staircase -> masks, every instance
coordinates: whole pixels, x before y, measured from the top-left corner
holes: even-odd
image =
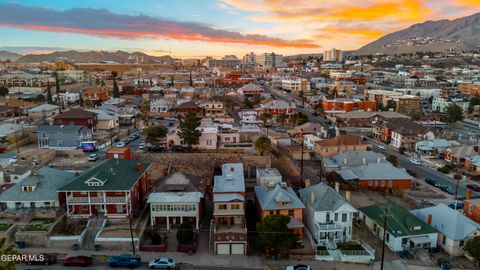
[[[170,229],[167,233],[167,252],[176,252],[177,250],[178,242],[176,238],[177,230],[175,229]]]
[[[102,226],[104,221],[104,217],[93,217],[86,232],[82,245],[82,249],[87,250],[95,250],[95,239],[98,232],[103,228]]]

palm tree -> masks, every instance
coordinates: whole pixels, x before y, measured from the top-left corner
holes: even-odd
[[[119,89],[117,84],[116,79],[118,75],[119,74],[115,71],[112,71],[111,73],[111,77],[113,82],[113,97],[115,98],[119,98],[120,96]]]
[[[7,245],[6,242],[6,238],[1,238],[0,241],[0,254],[5,255],[14,255],[18,254],[18,253],[14,247],[14,245]],[[14,270],[16,269],[16,265],[15,261],[11,260],[0,260],[0,269],[10,270]]]
[[[254,146],[255,150],[261,154],[263,157],[263,154],[271,149],[271,142],[269,138],[265,136],[261,136],[254,142]]]

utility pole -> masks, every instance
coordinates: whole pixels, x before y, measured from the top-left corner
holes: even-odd
[[[384,224],[383,228],[384,232],[383,233],[382,250],[381,261],[381,265],[380,270],[383,270],[384,268],[384,260],[385,250],[385,246],[387,231],[387,217],[388,209],[385,205],[384,210]]]

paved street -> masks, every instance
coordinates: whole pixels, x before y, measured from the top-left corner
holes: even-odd
[[[102,269],[109,269],[110,267],[105,264],[97,264],[92,266],[86,267],[66,267],[59,263],[59,264],[48,266],[40,266],[21,264],[17,265],[17,270],[62,270],[64,269],[75,270]],[[180,264],[182,270],[248,270],[249,268],[225,267],[203,266],[196,266],[188,264]],[[145,266],[139,267],[134,269],[148,269],[145,263]],[[127,268],[119,268],[114,269],[129,269]]]

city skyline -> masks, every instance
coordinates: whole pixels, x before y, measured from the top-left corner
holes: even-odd
[[[473,14],[480,11],[480,0],[438,1],[404,0],[398,2],[371,0],[358,4],[352,4],[346,1],[301,1],[265,0],[261,1],[249,0],[154,1],[150,0],[131,2],[99,1],[47,1],[30,0],[19,3],[0,1],[0,34],[6,38],[2,41],[2,46],[26,53],[40,53],[63,49],[86,50],[116,50],[139,51],[154,55],[165,55],[172,51],[172,56],[181,58],[213,56],[218,57],[228,54],[240,56],[251,51],[259,53],[272,51],[287,55],[303,53],[320,53],[333,47],[344,50],[354,50],[384,35],[427,20],[452,19]]]

